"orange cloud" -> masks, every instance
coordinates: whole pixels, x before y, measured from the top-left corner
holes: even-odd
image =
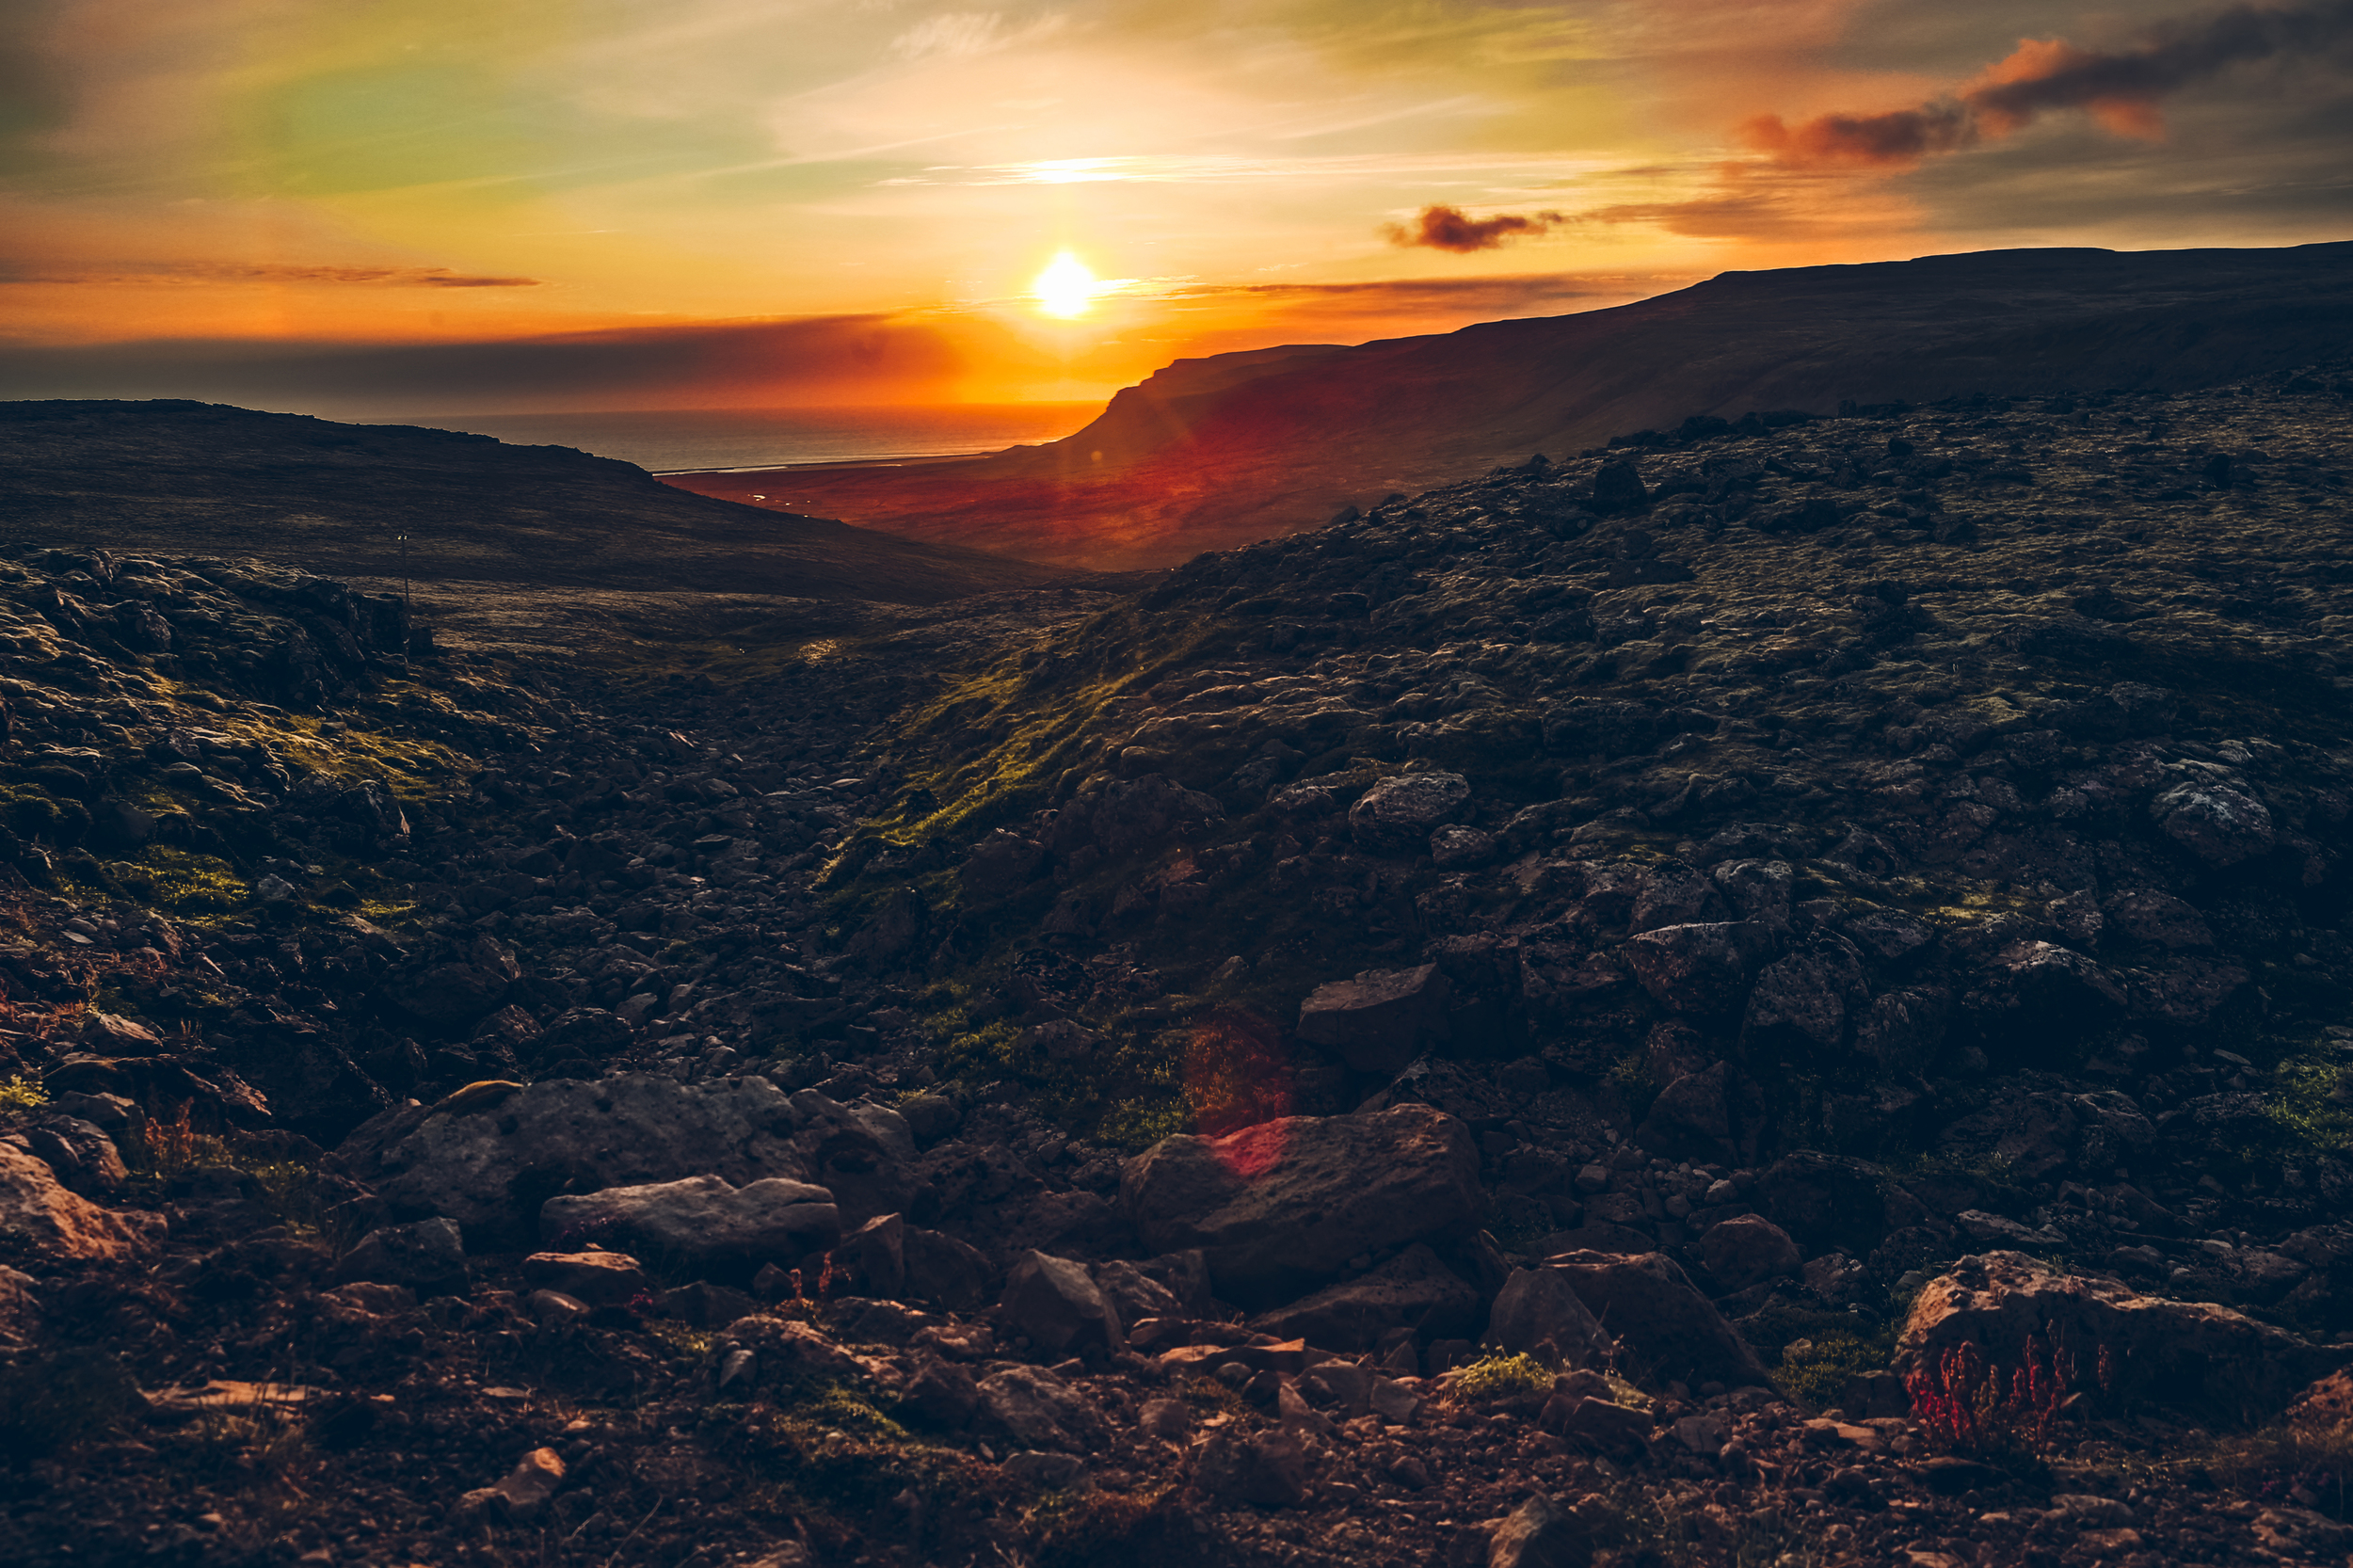
[[[2325,4],[2281,7],[2239,4],[2199,19],[2179,19],[2149,28],[2134,47],[2109,52],[2088,50],[2059,40],[2025,40],[2008,56],[1953,92],[1917,107],[1862,114],[1833,112],[1791,125],[1776,115],[1759,116],[1737,128],[1740,142],[1791,167],[1839,166],[1901,168],[2021,132],[2046,113],[2083,109],[2114,134],[2153,140],[2164,134],[2163,100],[2240,65],[2319,48],[2353,32],[2353,0],[2330,0]]]

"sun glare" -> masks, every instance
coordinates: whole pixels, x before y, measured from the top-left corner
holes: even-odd
[[[1096,276],[1069,251],[1059,252],[1034,280],[1033,293],[1045,313],[1063,318],[1071,318],[1084,312],[1089,307],[1097,285]]]

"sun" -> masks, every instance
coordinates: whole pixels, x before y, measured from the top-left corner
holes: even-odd
[[[1034,280],[1032,292],[1045,313],[1065,319],[1078,316],[1089,309],[1098,282],[1092,271],[1067,250],[1057,254],[1049,264]]]

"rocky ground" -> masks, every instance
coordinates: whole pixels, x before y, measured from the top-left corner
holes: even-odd
[[[48,551],[2,563],[1,1084],[0,1552],[12,1561],[1488,1564],[2344,1561],[2353,1440],[2353,1033],[2343,631],[2349,382],[2327,370],[2188,395],[2048,398],[1693,425],[1442,489],[1179,568],[1139,595],[1052,588],[848,616],[835,631],[567,663],[534,641],[412,627],[396,597],[245,563]]]

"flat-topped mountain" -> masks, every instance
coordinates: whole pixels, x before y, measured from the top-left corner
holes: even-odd
[[[1674,426],[1689,415],[1927,401],[1980,392],[2002,396],[2113,389],[2176,391],[2221,384],[2343,354],[2353,342],[2353,244],[2262,250],[2212,249],[2129,253],[2080,248],[1998,251],[1869,264],[1730,273],[1671,295],[1607,311],[1504,322],[1342,349],[1291,348],[1191,362],[1118,394],[1096,422],[1064,440],[956,463],[680,476],[672,483],[717,498],[779,495],[783,504],[915,538],[1098,568],[1170,566],[1195,553],[1316,525],[1341,507],[1468,476],[1539,451],[1559,458],[1641,426]]]
[[[347,574],[584,588],[717,592],[929,603],[970,593],[1054,583],[1065,573],[949,544],[910,541],[832,521],[687,494],[629,464],[555,446],[517,447],[477,435],[400,425],[355,425],[193,402],[26,401],[0,404],[0,536],[19,545],[104,545],[118,552],[264,557]]]

